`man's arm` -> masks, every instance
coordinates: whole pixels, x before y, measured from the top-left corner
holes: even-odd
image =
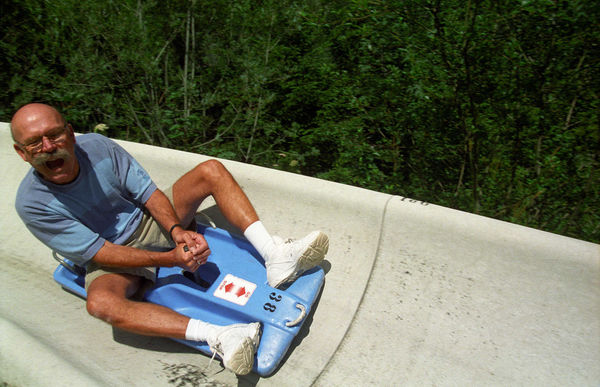
[[[204,264],[207,258],[197,260],[190,250],[186,250],[184,244],[180,244],[172,250],[165,252],[157,252],[140,249],[132,247],[114,244],[106,240],[104,244],[92,259],[100,265],[111,267],[145,267],[149,266],[168,267],[178,266],[193,272],[197,270],[200,264]]]
[[[197,269],[196,265],[205,263],[210,253],[207,243],[202,235],[176,226],[172,233],[174,240],[178,247],[168,252],[155,252],[114,244],[107,241],[94,257],[94,261],[105,266],[128,267],[159,266],[167,267],[178,266],[193,271]],[[171,203],[165,194],[157,189],[144,204],[154,218],[164,229],[169,230],[173,225],[178,224],[179,220]]]
[[[169,231],[175,225],[181,223],[171,203],[166,195],[157,188],[146,202],[145,206],[154,218],[165,230]],[[205,260],[210,253],[208,246],[203,236],[193,231],[186,230],[182,227],[175,227],[171,233],[173,240],[177,245],[182,244],[186,244],[192,253],[198,258]]]
[[[151,195],[144,205],[149,211],[153,217],[165,230],[169,231],[173,225],[181,223],[171,203],[166,195],[160,190],[156,189]],[[172,232],[173,238],[175,239],[183,229],[182,227],[176,227]]]
[[[168,267],[185,265],[185,259],[186,253],[183,249],[183,245],[179,246],[171,251],[163,252],[155,252],[132,247],[119,245],[106,241],[93,258],[95,262],[101,265],[111,267],[134,267],[157,266]]]

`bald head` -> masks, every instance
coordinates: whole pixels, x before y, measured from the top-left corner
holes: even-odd
[[[49,122],[64,126],[65,122],[63,117],[56,109],[48,105],[39,103],[31,103],[22,107],[13,115],[10,126],[11,130],[11,134],[15,142],[22,142],[23,133],[31,129],[35,129]]]
[[[74,180],[79,172],[79,165],[75,153],[75,145],[76,141],[72,127],[66,123],[61,114],[54,108],[48,105],[37,103],[33,103],[21,107],[14,115],[11,121],[11,133],[15,143],[13,147],[23,160],[29,163],[44,179],[56,184],[65,184]]]

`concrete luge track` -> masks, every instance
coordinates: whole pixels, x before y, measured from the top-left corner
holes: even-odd
[[[277,235],[299,237],[316,228],[328,233],[332,244],[324,266],[327,272],[325,286],[317,304],[281,367],[267,379],[252,374],[238,379],[209,358],[167,339],[142,337],[121,332],[87,315],[84,301],[62,290],[51,278],[56,265],[48,250],[30,235],[14,212],[14,197],[19,183],[28,167],[14,151],[6,124],[0,128],[0,153],[2,161],[0,263],[0,381],[13,385],[131,385],[158,386],[199,384],[303,386],[312,385],[457,385],[474,384],[497,385],[598,385],[600,381],[600,245],[593,244],[405,198],[240,163],[222,160],[245,190],[270,231]],[[128,142],[120,142],[148,171],[160,187],[167,187],[187,170],[208,157]],[[220,227],[229,228],[211,200],[202,206],[202,211]]]

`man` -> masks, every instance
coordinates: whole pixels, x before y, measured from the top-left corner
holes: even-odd
[[[291,282],[300,274],[320,263],[328,249],[328,237],[320,232],[313,232],[301,240],[284,242],[271,237],[259,219],[249,200],[231,175],[219,161],[211,160],[200,164],[177,180],[165,193],[159,190],[143,168],[126,152],[114,142],[98,134],[87,134],[75,137],[73,129],[56,109],[44,104],[33,103],[24,106],[15,113],[11,121],[11,131],[16,152],[33,167],[24,178],[17,193],[16,209],[29,230],[47,246],[86,268],[87,309],[90,314],[116,327],[135,333],[207,342],[212,350],[222,358],[224,366],[238,374],[245,374],[251,371],[260,336],[260,323],[218,326],[183,316],[168,308],[136,300],[150,282],[155,281],[155,267],[179,267],[194,272],[206,261],[211,251],[203,236],[194,230],[194,214],[203,200],[212,194],[223,215],[240,230],[265,260],[268,283],[275,287]]]

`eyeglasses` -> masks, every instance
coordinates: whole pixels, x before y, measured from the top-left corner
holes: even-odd
[[[67,128],[68,124],[65,124],[65,126],[51,131],[47,133],[42,136],[29,141],[25,144],[20,143],[16,141],[15,142],[24,148],[28,151],[33,154],[39,153],[43,147],[43,139],[44,137],[50,142],[55,145],[60,144],[66,141],[67,137]]]

